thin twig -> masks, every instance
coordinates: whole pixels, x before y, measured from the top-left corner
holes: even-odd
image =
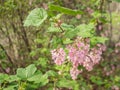
[[[60,26],[58,27],[61,29],[62,33],[64,32],[63,28]]]
[[[2,44],[0,44],[0,48],[5,52],[5,54],[7,57],[9,61],[12,65],[14,65],[12,60],[11,57],[10,57],[5,49]]]
[[[113,37],[112,32],[113,34],[112,30],[113,32],[112,20],[112,15],[110,7],[110,3],[108,1],[108,9],[110,17],[110,22],[109,20],[110,26],[110,33],[109,37],[110,39],[109,43],[113,42],[112,41],[112,35]]]

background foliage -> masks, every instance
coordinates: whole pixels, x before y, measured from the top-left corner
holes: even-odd
[[[120,71],[119,69],[120,65],[119,59],[120,61],[120,42],[119,23],[120,25],[119,12],[120,11],[119,4],[120,0],[25,0],[1,0],[0,3],[0,90],[60,90],[115,90],[119,90],[120,86]],[[91,72],[85,71],[79,75],[77,80],[72,80],[68,72],[70,68],[70,64],[59,66],[55,65],[52,59],[50,51],[54,49],[62,47],[65,48],[65,46],[74,42],[76,36],[80,36],[84,38],[90,38],[91,46],[92,48],[98,43],[105,43],[107,47],[106,51],[103,53],[102,58],[99,65],[95,65],[94,69]],[[63,75],[59,74],[59,71],[63,71],[65,73]]]

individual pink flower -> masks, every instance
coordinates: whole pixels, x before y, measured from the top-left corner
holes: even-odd
[[[113,87],[112,85],[112,90],[120,90],[120,88],[118,86],[114,85]]]
[[[98,25],[98,30],[102,30],[103,29],[102,25]]]
[[[94,12],[93,9],[92,9],[89,7],[87,7],[86,10],[90,15]]]
[[[115,44],[115,47],[120,47],[120,42],[119,42]]]
[[[79,14],[75,16],[77,17],[75,18],[80,19],[81,17],[81,15]]]

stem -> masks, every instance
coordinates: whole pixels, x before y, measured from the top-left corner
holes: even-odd
[[[54,82],[54,90],[56,90],[56,79]]]
[[[51,42],[50,42],[52,39],[54,35],[52,34],[51,33],[50,39],[48,44],[48,48],[50,48],[51,44]]]
[[[92,61],[90,62],[93,62],[91,57],[89,55],[85,55]]]
[[[110,8],[110,3],[108,1],[108,9],[110,17],[110,23],[109,21],[110,25],[110,34],[109,39],[110,37],[110,42],[109,43],[113,42],[112,41],[112,35],[113,37],[112,32],[112,28],[113,30],[112,23],[112,14]]]
[[[6,84],[6,82],[4,82],[2,88],[5,88]]]
[[[64,32],[63,28],[60,26],[58,27],[61,29],[62,33]]]
[[[5,49],[2,44],[0,44],[0,48],[5,52],[5,54],[7,57],[10,63],[14,66],[14,64],[11,58],[8,54],[6,50]]]

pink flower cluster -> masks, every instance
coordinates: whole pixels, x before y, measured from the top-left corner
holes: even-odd
[[[120,51],[120,42],[119,42],[115,44],[115,52],[117,55]]]
[[[64,61],[66,56],[66,54],[63,49],[64,48],[59,48],[61,49],[55,49],[51,51],[52,57],[52,58],[57,65],[61,65]]]
[[[88,39],[84,39],[80,37],[78,37],[73,44],[68,45],[66,48],[68,51],[68,56],[67,56],[69,60],[72,64],[72,68],[71,68],[70,72],[72,79],[75,79],[73,80],[77,79],[77,77],[82,71],[83,70],[79,70],[78,67],[79,65],[83,66],[86,70],[90,71],[92,70],[94,65],[98,64],[101,59],[102,52],[107,48],[104,45],[98,44],[93,48],[90,48],[90,40]],[[53,50],[51,51],[52,55],[52,58],[57,65],[61,65],[65,60],[66,55],[63,49],[61,48],[57,50]]]
[[[74,67],[70,70],[70,74],[73,80],[77,79],[77,77],[79,74],[80,72],[81,74],[82,70],[81,71],[79,70],[75,67]]]

